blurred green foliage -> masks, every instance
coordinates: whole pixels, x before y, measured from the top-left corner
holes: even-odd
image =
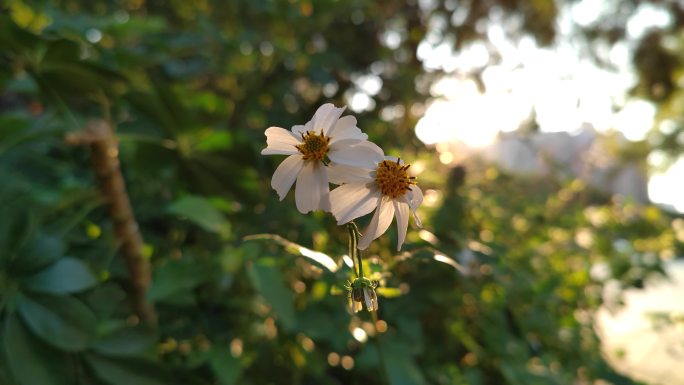
[[[660,260],[684,252],[671,227],[671,217],[657,208],[611,199],[576,181],[512,177],[478,164],[448,170],[417,141],[412,131],[428,94],[415,84],[438,78],[439,72],[426,73],[416,55],[417,44],[426,36],[430,17],[455,13],[454,3],[470,12],[464,23],[450,26],[443,36],[457,47],[483,36],[476,26],[491,11],[480,2],[429,2],[422,8],[414,1],[156,1],[152,0],[42,1],[6,0],[0,22],[0,383],[11,385],[91,384],[455,384],[589,384],[599,379],[612,384],[634,384],[606,366],[592,324],[592,311],[602,303],[602,284],[615,278],[625,287],[639,287],[647,274],[660,270]],[[265,127],[303,124],[325,100],[341,105],[355,89],[354,76],[376,73],[384,84],[372,110],[358,115],[361,127],[389,153],[399,153],[423,166],[420,185],[435,197],[422,211],[427,233],[410,230],[404,254],[393,255],[393,232],[375,242],[368,253],[368,273],[381,282],[379,320],[367,314],[349,315],[343,286],[353,273],[340,257],[346,253],[346,232],[327,215],[299,215],[291,198],[279,203],[268,182],[278,160],[259,157]],[[123,172],[154,276],[146,297],[159,313],[158,326],[145,325],[132,313],[129,277],[105,202],[99,193],[87,146],[70,146],[64,138],[80,133],[91,119],[103,119],[116,128]],[[553,1],[494,1],[505,14],[521,19],[519,34],[531,34],[544,45],[553,41],[557,7]],[[637,66],[644,84],[660,81],[646,75],[656,73],[641,56]],[[384,121],[378,112],[385,107],[402,107],[402,117]],[[402,36],[398,47],[384,45],[381,35],[394,30]],[[592,276],[591,267],[607,265],[607,276]],[[679,98],[679,92],[668,87],[660,98]],[[328,254],[312,258],[311,249]],[[601,36],[615,31],[588,31]],[[329,257],[338,265],[320,263]]]

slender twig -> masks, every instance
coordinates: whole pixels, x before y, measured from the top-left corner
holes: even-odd
[[[146,299],[146,294],[151,282],[151,277],[149,261],[143,256],[143,239],[133,212],[120,167],[118,142],[113,133],[113,128],[109,122],[101,120],[94,120],[89,123],[85,131],[79,134],[73,134],[67,137],[67,142],[71,144],[88,144],[91,149],[91,160],[98,179],[100,191],[109,205],[111,218],[113,222],[115,237],[128,269],[131,288],[130,289],[133,308],[137,315],[146,323],[150,325],[156,325],[157,315],[152,305]]]

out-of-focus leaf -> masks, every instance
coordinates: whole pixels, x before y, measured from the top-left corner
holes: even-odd
[[[11,379],[11,375],[9,363],[8,359],[6,355],[5,342],[5,338],[3,337],[7,334],[3,328],[3,332],[0,335],[0,383],[10,385],[16,385],[15,381]],[[0,325],[0,327],[5,327],[5,325]]]
[[[3,49],[10,49],[14,51],[20,51],[33,49],[36,45],[40,44],[40,39],[35,35],[17,26],[8,14],[4,13],[0,15],[0,46]]]
[[[174,121],[160,100],[156,96],[145,93],[132,91],[127,94],[126,97],[130,104],[147,117],[156,123],[168,134],[175,133],[178,129],[178,123]]]
[[[67,358],[63,353],[48,346],[36,339],[22,324],[20,320],[16,315],[11,315],[5,322],[4,326],[3,347],[9,368],[13,376],[20,385],[69,385],[74,384],[74,380],[68,370],[69,366]]]
[[[63,294],[74,293],[88,289],[96,285],[97,280],[86,264],[76,258],[66,257],[60,259],[55,263],[35,274],[27,278],[23,282],[24,288],[32,291],[49,293],[54,294]]]
[[[14,115],[0,115],[0,133],[0,154],[5,151],[17,142],[18,142],[20,137],[24,134],[25,130],[29,127],[29,121],[26,116]]]
[[[43,55],[42,60],[43,64],[47,63],[65,61],[78,61],[81,49],[78,43],[74,41],[62,38],[49,42],[45,55]]]
[[[254,234],[243,237],[243,241],[264,240],[271,240],[283,246],[287,252],[297,255],[299,254],[315,262],[321,266],[327,269],[327,271],[333,272],[337,271],[338,266],[334,259],[328,255],[324,253],[310,249],[288,240],[276,234]]]
[[[409,345],[393,339],[386,339],[382,348],[385,358],[385,368],[391,385],[419,385],[425,383],[422,373],[415,363],[411,353],[411,349]]]
[[[292,328],[295,323],[295,313],[292,292],[284,285],[283,278],[280,270],[275,264],[273,259],[265,258],[253,263],[249,271],[250,276],[255,287],[273,309],[279,319],[286,328]]]
[[[230,225],[221,212],[214,207],[207,199],[197,196],[187,196],[176,201],[169,206],[169,211],[183,217],[208,231],[214,232],[225,236],[230,233]]]
[[[33,219],[30,211],[13,209],[6,207],[0,206],[3,212],[3,219],[0,223],[0,262],[10,260],[15,258],[18,251],[32,232],[33,223]]]
[[[213,265],[201,263],[194,263],[191,261],[182,260],[178,261],[170,261],[156,269],[151,287],[147,295],[148,299],[152,301],[159,301],[192,289],[201,284],[214,278],[217,271]]]
[[[514,385],[548,385],[546,384],[558,385],[562,383],[555,380],[548,375],[531,373],[525,363],[521,363],[515,366],[515,362],[507,362],[505,361],[501,363],[501,371],[509,384]]]
[[[242,370],[240,361],[231,354],[230,350],[225,347],[213,347],[210,353],[210,365],[214,373],[218,379],[220,385],[232,385],[236,383],[240,376]]]
[[[219,150],[223,150],[227,149],[231,147],[233,142],[233,138],[229,132],[221,131],[212,132],[201,138],[195,147],[196,150],[206,152]]]
[[[125,328],[116,331],[93,344],[92,349],[97,352],[111,356],[131,356],[140,354],[151,347],[156,342],[157,338],[156,334],[148,330],[141,328]]]
[[[60,257],[64,255],[65,250],[65,246],[61,239],[53,235],[42,233],[36,237],[29,241],[19,253],[16,263],[17,270],[24,273],[31,273],[41,269],[56,261]]]
[[[89,354],[85,356],[88,363],[99,378],[108,384],[115,385],[129,384],[142,385],[169,385],[173,383],[169,380],[168,375],[158,365],[140,360],[122,359],[117,359],[95,354]]]
[[[126,297],[125,291],[115,283],[109,281],[97,286],[92,290],[88,292],[84,300],[86,303],[93,311],[99,319],[109,318],[122,304]]]
[[[96,331],[96,320],[93,312],[77,299],[69,296],[43,295],[21,295],[16,302],[19,313],[32,331],[46,342],[66,351],[79,351],[88,347],[95,337]]]
[[[401,290],[399,288],[387,287],[378,287],[376,290],[377,294],[383,297],[388,298],[395,298],[401,296],[402,294]]]

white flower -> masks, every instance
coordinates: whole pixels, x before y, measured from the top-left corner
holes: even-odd
[[[408,225],[409,209],[411,209],[417,225],[422,228],[422,224],[415,211],[422,204],[423,196],[422,192],[415,182],[415,178],[409,176],[407,171],[410,165],[406,165],[399,159],[378,154],[363,167],[333,166],[328,170],[331,183],[342,184],[331,192],[331,211],[337,220],[337,224],[343,224],[376,210],[358,245],[359,249],[366,249],[372,241],[384,233],[392,222],[392,218],[396,217],[398,233],[397,250],[400,250],[405,238]]]
[[[340,117],[345,108],[337,108],[330,104],[323,104],[316,112],[311,120],[304,125],[293,126],[291,131],[278,127],[271,127],[266,130],[267,146],[260,154],[265,155],[289,155],[278,167],[272,177],[271,184],[282,201],[296,180],[295,197],[298,210],[303,213],[315,210],[330,211],[328,172],[325,163],[328,159],[332,164],[355,166],[364,164],[381,150],[375,145],[367,141],[367,137],[356,125],[356,118],[352,116]]]

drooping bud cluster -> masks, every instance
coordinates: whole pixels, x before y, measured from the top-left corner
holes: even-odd
[[[376,311],[379,309],[377,295],[374,289],[377,287],[377,283],[365,277],[359,277],[347,285],[350,294],[349,295],[351,302],[351,308],[354,313],[356,313],[363,310],[364,304],[368,311]]]

